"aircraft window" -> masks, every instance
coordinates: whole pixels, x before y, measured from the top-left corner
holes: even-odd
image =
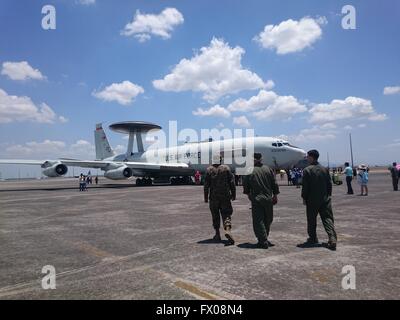
[[[272,146],[277,147],[277,143],[272,143]]]
[[[278,147],[282,147],[282,143],[278,143]]]
[[[282,143],[284,144],[282,145],[289,146],[289,143]]]

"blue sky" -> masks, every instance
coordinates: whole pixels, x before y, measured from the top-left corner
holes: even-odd
[[[396,1],[238,1],[230,0],[208,1],[124,1],[96,0],[86,4],[79,0],[17,1],[3,0],[0,6],[0,158],[44,159],[61,156],[85,158],[93,156],[93,130],[96,122],[103,122],[105,127],[114,122],[126,120],[142,120],[154,122],[167,129],[169,120],[178,120],[178,128],[254,128],[256,135],[281,136],[306,149],[318,148],[323,156],[329,151],[331,161],[341,163],[349,159],[348,133],[352,133],[356,163],[388,164],[399,159],[400,79],[400,3]],[[49,4],[56,8],[56,30],[42,30],[42,7]],[[350,3],[356,10],[356,30],[342,29],[342,7]],[[126,143],[122,136],[107,130],[111,144],[121,150]],[[119,101],[115,91],[123,94],[127,101]],[[272,25],[268,32],[263,32],[266,25]],[[129,36],[121,31],[130,29]],[[41,113],[43,102],[47,107]]]

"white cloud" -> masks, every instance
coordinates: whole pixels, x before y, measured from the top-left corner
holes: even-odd
[[[323,103],[314,105],[309,111],[311,115],[310,122],[315,123],[323,123],[337,121],[342,120],[367,119],[371,121],[382,121],[387,119],[387,116],[384,114],[377,114],[370,100],[368,100],[356,97],[348,97],[344,100],[340,100],[336,99],[329,103]]]
[[[139,42],[144,42],[150,39],[152,35],[161,37],[163,39],[168,39],[171,37],[171,33],[175,27],[183,23],[184,21],[183,15],[175,8],[165,8],[161,13],[157,15],[151,14],[141,14],[139,10],[136,11],[133,21],[125,26],[124,30],[121,31],[121,34],[125,36],[133,36],[139,40]]]
[[[260,92],[256,95],[247,100],[241,98],[234,101],[228,106],[228,110],[232,112],[235,111],[246,112],[257,111],[252,113],[258,120],[271,120],[275,119],[288,120],[297,113],[301,113],[307,111],[307,108],[303,105],[293,96],[280,96],[272,91],[260,90]]]
[[[84,5],[92,5],[96,3],[96,0],[78,0],[78,3]]]
[[[245,116],[242,116],[238,117],[234,117],[233,120],[233,124],[235,124],[242,127],[250,127],[251,125],[247,118]]]
[[[69,150],[69,154],[73,155],[75,157],[80,157],[86,159],[90,159],[94,158],[95,151],[95,147],[89,142],[85,140],[78,140],[78,141],[70,146]]]
[[[400,94],[400,86],[394,86],[392,87],[385,87],[384,90],[384,95],[387,95]]]
[[[316,41],[322,37],[322,30],[320,26],[327,23],[326,17],[315,19],[309,17],[305,17],[298,21],[290,19],[282,22],[278,25],[267,25],[262,32],[253,39],[260,44],[263,48],[270,49],[276,49],[277,53],[281,55],[301,51],[307,47],[311,46]]]
[[[207,116],[220,117],[229,118],[230,116],[230,112],[226,109],[220,106],[220,105],[216,105],[207,110],[205,110],[201,108],[199,108],[195,111],[193,111],[193,114],[197,116]]]
[[[338,127],[333,123],[327,123],[323,125],[319,128],[324,129],[335,129]]]
[[[42,102],[39,107],[35,105],[29,97],[24,96],[20,97],[16,96],[8,95],[4,90],[0,89],[0,123],[9,123],[17,121],[19,122],[28,121],[42,123],[53,123],[56,121],[57,117],[56,113],[46,104]],[[61,116],[57,119],[61,122],[65,122],[66,118]]]
[[[221,121],[216,127],[216,128],[221,129],[225,127],[225,126]]]
[[[250,112],[259,120],[273,120],[275,119],[288,120],[297,113],[301,113],[307,111],[307,108],[302,104],[293,96],[280,96],[272,91],[260,90],[260,92],[256,95],[247,100],[242,98],[235,100],[228,106],[228,110],[232,112],[238,111],[241,112]]]
[[[332,131],[325,131],[320,128],[322,127],[315,126],[309,129],[305,129],[301,130],[299,134],[290,138],[292,140],[299,143],[312,142],[319,142],[333,140],[336,138],[336,132]]]
[[[47,139],[41,142],[33,141],[21,144],[8,145],[4,150],[0,156],[10,158],[15,157],[45,159],[56,159],[64,157],[70,158],[87,160],[94,159],[95,155],[95,147],[89,142],[85,140],[79,140],[70,145],[62,141]]]
[[[366,126],[366,124],[359,124],[358,127],[361,128],[365,128]]]
[[[114,148],[114,152],[117,154],[121,154],[126,153],[127,147],[127,146],[122,145],[118,145]]]
[[[63,116],[59,116],[58,118],[61,123],[66,123],[70,120],[68,119],[67,118]]]
[[[232,48],[222,40],[214,38],[211,42],[209,47],[202,47],[199,54],[190,59],[183,59],[173,68],[172,72],[161,79],[153,81],[154,87],[160,90],[165,91],[181,92],[190,90],[204,93],[203,98],[209,102],[213,102],[226,95],[236,93],[245,90],[253,90],[273,86],[272,80],[266,83],[256,74],[242,67],[241,63],[242,55],[246,52],[240,47]]]
[[[375,114],[375,113],[371,115],[368,119],[368,120],[373,121],[383,121],[388,119],[387,115],[385,114]]]
[[[144,93],[144,89],[140,86],[136,85],[129,81],[124,81],[121,83],[114,83],[102,90],[98,92],[94,91],[92,95],[97,98],[106,101],[116,101],[122,105],[129,105],[134,101],[135,97],[142,93]]]
[[[344,130],[352,130],[353,129],[352,126],[348,125],[347,124],[344,128]]]
[[[29,65],[27,61],[24,61],[20,62],[4,62],[2,65],[2,69],[1,74],[4,75],[8,76],[10,79],[20,81],[31,79],[38,80],[44,80],[45,78],[42,74],[38,69],[34,69]]]
[[[5,150],[7,156],[13,156],[24,157],[28,156],[32,157],[41,156],[45,158],[48,156],[55,156],[57,153],[59,157],[60,154],[64,152],[66,145],[63,141],[54,141],[45,139],[43,142],[39,142],[31,141],[33,142],[28,142],[22,145],[20,144],[8,146]]]

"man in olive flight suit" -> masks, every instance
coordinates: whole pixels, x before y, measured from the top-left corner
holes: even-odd
[[[306,206],[307,221],[308,235],[309,237],[305,243],[298,246],[303,247],[317,245],[318,243],[316,230],[317,224],[317,217],[319,212],[324,228],[328,235],[329,239],[327,247],[332,250],[336,250],[337,236],[335,231],[333,213],[331,205],[332,184],[328,170],[318,163],[319,153],[317,150],[310,150],[307,154],[307,159],[310,165],[304,169],[303,173],[302,188],[302,194],[303,202]]]
[[[222,220],[226,238],[228,239],[228,245],[234,245],[234,240],[231,234],[231,216],[233,212],[231,201],[236,200],[236,188],[233,175],[229,167],[221,164],[221,156],[213,156],[212,161],[212,166],[208,167],[206,173],[204,185],[204,201],[209,203],[210,210],[212,215],[212,220],[215,231],[215,236],[212,238],[216,241],[221,241],[220,230],[220,216]]]
[[[273,245],[268,239],[270,229],[273,219],[273,205],[277,203],[277,196],[279,193],[279,188],[276,182],[275,175],[272,169],[267,166],[262,164],[262,155],[259,153],[254,153],[254,167],[250,169],[250,173],[245,176],[243,185],[244,189],[244,194],[247,194],[252,206],[252,216],[254,232],[258,240],[257,247],[268,249],[268,247]]]

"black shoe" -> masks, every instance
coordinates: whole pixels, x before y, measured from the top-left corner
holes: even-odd
[[[327,248],[333,251],[336,251],[336,242],[330,241],[329,241],[327,245]]]
[[[315,247],[319,245],[318,239],[314,239],[308,238],[304,243],[297,245],[297,247],[302,248],[306,248]]]
[[[317,244],[319,243],[318,238],[308,238],[306,242],[306,243],[313,244]]]
[[[221,242],[221,238],[220,234],[215,234],[215,237],[214,235],[213,240],[217,242]]]
[[[256,244],[257,248],[267,249],[269,248],[268,241],[263,243],[261,242],[259,242]]]
[[[276,245],[274,244],[269,241],[267,241],[269,247],[272,247]]]

